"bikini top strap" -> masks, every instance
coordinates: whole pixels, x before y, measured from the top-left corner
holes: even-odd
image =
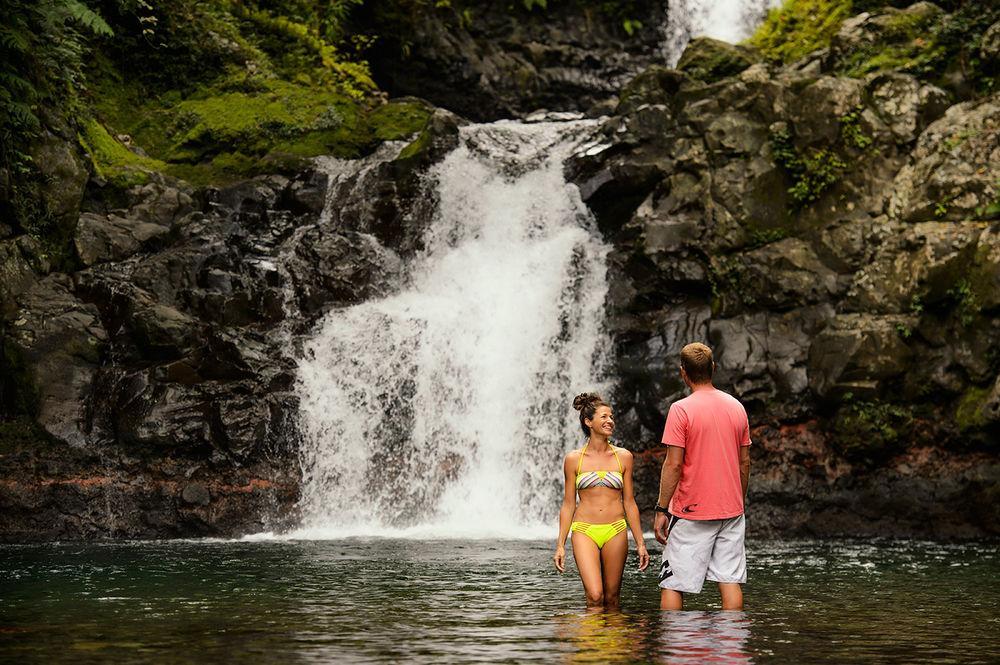
[[[619,473],[623,475],[624,468],[619,458],[616,450],[614,446],[609,443],[609,447],[610,446],[615,457],[617,463],[619,467]]]
[[[589,437],[587,441],[582,449],[578,462],[577,473],[578,477],[580,475],[582,468],[583,457],[584,457],[587,447],[589,444]]]

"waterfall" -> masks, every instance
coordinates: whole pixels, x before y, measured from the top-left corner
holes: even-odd
[[[661,49],[669,66],[675,66],[688,42],[694,37],[706,36],[732,43],[737,43],[750,36],[763,19],[769,9],[779,6],[783,0],[670,0],[666,20],[662,28],[664,36]]]
[[[408,263],[405,282],[397,294],[329,312],[304,346],[297,373],[303,440],[302,523],[294,537],[315,538],[372,535],[431,537],[552,537],[562,489],[561,458],[583,438],[570,401],[577,392],[603,387],[610,348],[603,326],[606,290],[605,246],[575,186],[565,182],[562,164],[596,122],[589,120],[553,121],[500,122],[462,127],[459,146],[429,171],[426,186],[438,204],[421,252]]]

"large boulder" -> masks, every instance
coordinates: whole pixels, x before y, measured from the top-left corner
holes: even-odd
[[[74,446],[83,446],[88,442],[90,429],[88,411],[94,381],[108,337],[102,325],[97,308],[81,301],[73,294],[71,281],[64,275],[53,274],[40,281],[17,298],[18,316],[4,340],[4,353],[12,361],[10,369],[19,370],[17,387],[23,401],[28,402],[38,423],[50,434]]]
[[[67,230],[72,229],[77,220],[89,173],[84,162],[77,152],[76,143],[46,131],[32,149],[32,160],[43,176],[39,196],[45,202],[49,212],[60,229]]]
[[[923,222],[912,226],[882,245],[872,261],[855,274],[847,302],[849,308],[858,311],[886,313],[906,313],[945,299],[965,275],[976,256],[979,240],[986,225],[982,223]]]
[[[696,37],[688,43],[677,64],[677,68],[692,78],[710,83],[739,74],[760,60],[760,56],[753,50],[744,46],[732,44],[708,37]]]
[[[915,325],[915,317],[899,315],[876,316],[858,313],[837,315],[827,327],[813,337],[809,349],[808,369],[810,389],[820,398],[834,397],[848,393],[861,397],[877,397],[893,380],[900,379],[911,365],[913,354],[900,333],[901,328]]]
[[[920,136],[912,156],[913,162],[901,170],[894,182],[894,193],[889,213],[906,222],[979,219],[997,215],[997,202],[1000,198],[1000,191],[997,184],[1000,180],[1000,93],[980,100],[958,104],[949,108],[943,117],[932,123]]]

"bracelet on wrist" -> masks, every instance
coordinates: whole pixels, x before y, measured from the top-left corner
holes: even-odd
[[[669,509],[667,508],[662,507],[657,504],[657,505],[654,506],[654,512],[658,512],[663,513],[669,515]]]

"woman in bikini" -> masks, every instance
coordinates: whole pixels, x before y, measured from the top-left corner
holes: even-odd
[[[582,449],[569,452],[564,459],[565,489],[563,504],[560,512],[559,537],[553,558],[556,568],[563,573],[565,569],[565,540],[571,531],[574,558],[584,586],[588,607],[618,608],[620,589],[628,548],[627,530],[631,526],[639,558],[639,570],[645,570],[649,563],[649,555],[644,544],[639,518],[639,511],[633,495],[633,456],[630,451],[610,445],[609,438],[615,429],[612,409],[595,393],[577,395],[572,405],[580,412],[581,427],[588,438]],[[579,493],[579,505],[575,499]]]

